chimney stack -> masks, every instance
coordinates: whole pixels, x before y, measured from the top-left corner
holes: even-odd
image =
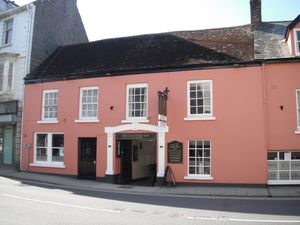
[[[262,23],[261,14],[261,0],[250,0],[250,4],[251,20],[251,30],[253,31],[257,31],[261,30]]]

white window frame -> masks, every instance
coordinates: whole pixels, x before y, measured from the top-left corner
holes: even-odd
[[[99,122],[99,88],[96,86],[92,86],[90,87],[81,87],[80,90],[79,108],[79,119],[77,120],[74,121],[78,123],[83,122]],[[82,103],[83,91],[87,91],[85,90],[97,90],[97,116],[95,117],[83,117],[82,114]]]
[[[0,60],[0,63],[3,64],[3,75],[2,86],[0,90],[0,94],[3,94],[8,93],[8,94],[12,91],[14,83],[15,64],[15,61],[11,59],[7,59],[8,58]],[[11,83],[11,85],[9,85],[9,68],[11,63],[12,65]]]
[[[15,62],[11,61],[8,61],[7,77],[7,90],[10,91],[12,90],[13,86],[14,77],[15,67]],[[10,65],[12,65],[12,68],[11,75],[10,75],[9,70],[10,72]],[[11,76],[11,77],[12,78],[8,77]],[[11,79],[10,83],[9,81]]]
[[[33,163],[30,164],[30,166],[52,167],[59,168],[65,168],[64,161],[65,163],[65,156],[63,162],[53,162],[52,159],[52,136],[56,134],[60,134],[64,135],[64,153],[65,151],[65,136],[63,132],[35,132],[34,135],[34,148],[33,152],[34,156],[33,159]],[[36,153],[37,155],[37,135],[40,134],[46,134],[48,140],[46,149],[47,153],[47,161],[41,161],[37,160]]]
[[[184,120],[213,120],[217,119],[213,116],[213,81],[211,80],[190,80],[192,81],[187,81],[187,117],[184,118]],[[190,103],[190,85],[193,84],[197,84],[200,83],[209,83],[210,87],[210,101],[211,113],[195,114],[191,114]]]
[[[300,56],[300,49],[298,48],[300,48],[298,43],[300,43],[300,40],[297,39],[297,32],[300,32],[300,29],[294,29],[294,41],[295,51],[295,55]]]
[[[126,123],[127,122],[149,122],[148,117],[148,110],[149,104],[148,99],[149,99],[148,95],[149,91],[148,84],[146,83],[142,83],[138,84],[128,84],[126,87],[126,120],[122,120],[122,122]],[[129,89],[131,88],[146,88],[146,116],[142,117],[129,117]]]
[[[212,143],[211,139],[192,139],[187,142],[187,176],[184,177],[184,179],[189,180],[213,180],[212,173]],[[190,164],[189,155],[189,147],[190,141],[209,141],[210,143],[210,174],[190,174],[189,171]]]
[[[43,97],[42,102],[42,112],[41,121],[38,121],[38,123],[57,123],[58,121],[58,102],[59,98],[58,97],[58,92],[60,92],[56,89],[51,89],[53,90],[43,90],[42,99]],[[45,113],[45,97],[46,93],[57,93],[57,114],[56,118],[46,118],[44,117]]]
[[[268,167],[268,176],[270,171],[278,173],[277,174],[277,179],[275,180],[269,180],[269,177],[268,180],[268,184],[291,184],[300,184],[300,180],[292,180],[291,177],[292,175],[290,174],[294,171],[296,171],[300,172],[300,170],[292,170],[292,162],[300,162],[300,160],[294,159],[293,161],[291,158],[292,152],[300,152],[300,151],[268,151],[267,154],[272,152],[277,154],[277,158],[274,160],[268,160],[267,158],[268,165],[270,161],[271,162],[276,162],[277,166],[277,169],[269,169],[269,164]],[[289,172],[289,179],[287,180],[279,179],[279,176],[280,172]],[[284,169],[280,169],[280,162],[285,162],[289,163],[289,170]],[[284,153],[284,159],[279,159],[279,153]]]
[[[9,18],[3,21],[3,27],[2,42],[2,46],[11,45],[12,43],[13,36],[14,18],[12,17],[10,18]],[[10,20],[12,21],[11,35],[11,39],[10,42],[4,43],[6,42],[7,32],[7,25]]]

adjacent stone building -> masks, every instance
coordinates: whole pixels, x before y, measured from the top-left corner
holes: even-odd
[[[0,29],[3,33],[0,36],[0,166],[15,166],[18,170],[20,159],[21,131],[22,121],[23,89],[23,78],[55,50],[58,46],[78,43],[87,42],[88,40],[80,15],[77,8],[77,0],[71,0],[66,1],[56,0],[38,0],[27,5],[19,6],[12,2],[7,0],[0,0]]]

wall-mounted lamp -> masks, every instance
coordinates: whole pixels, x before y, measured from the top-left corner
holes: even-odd
[[[110,107],[111,112],[114,108],[114,106],[110,106]]]

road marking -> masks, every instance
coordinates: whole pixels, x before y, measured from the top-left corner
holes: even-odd
[[[36,199],[22,197],[8,194],[0,194],[5,197],[17,199],[34,202],[48,204],[59,206],[74,208],[81,209],[97,211],[107,212],[112,213],[119,213],[122,211],[118,210],[113,210],[97,208],[74,205],[62,203],[50,201],[48,201]]]
[[[221,221],[229,221],[242,222],[246,222],[259,223],[257,222],[264,223],[300,223],[300,220],[274,220],[270,219],[270,220],[263,219],[261,220],[236,218],[222,217],[211,217],[191,216],[184,216],[188,219],[193,220],[200,220]],[[67,207],[80,209],[96,211],[99,211],[111,213],[121,213],[121,210],[113,210],[97,208],[74,205],[56,202],[29,198],[13,195],[2,193],[1,196],[11,198],[28,201],[40,203],[53,205]]]
[[[300,223],[300,220],[266,220],[262,220],[256,219],[258,220],[250,219],[243,219],[235,218],[217,217],[201,217],[195,216],[197,217],[192,216],[188,216],[187,219],[196,220],[204,220],[221,221],[227,221],[244,222],[251,222],[258,223],[256,222],[265,223]]]

